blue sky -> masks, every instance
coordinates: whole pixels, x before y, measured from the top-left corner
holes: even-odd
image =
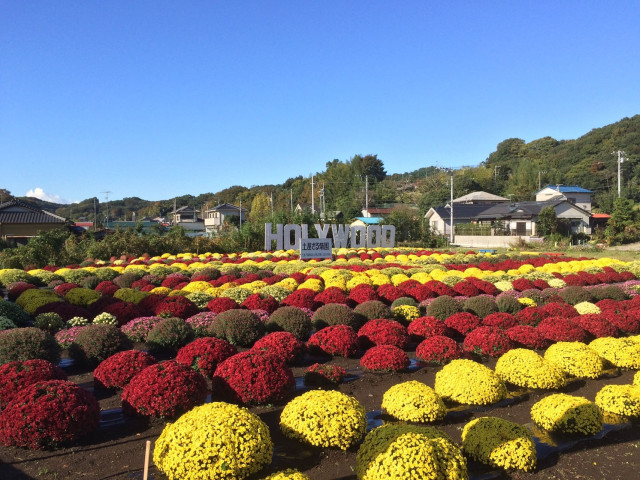
[[[635,1],[358,1],[107,1],[27,2],[0,0],[0,186],[19,196],[27,194],[58,201],[77,201],[110,192],[110,199],[137,196],[150,201],[217,191],[230,186],[284,183],[287,178],[323,171],[331,159],[347,160],[357,154],[377,154],[389,173],[401,173],[432,165],[449,166],[476,165],[485,160],[500,141],[514,136],[529,141],[548,135],[558,139],[574,139],[597,128],[640,113],[640,2]]]

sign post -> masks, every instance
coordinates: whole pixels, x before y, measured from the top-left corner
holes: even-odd
[[[307,260],[317,258],[321,258],[332,259],[332,241],[328,238],[321,239],[311,238],[302,238],[300,244],[300,260]]]

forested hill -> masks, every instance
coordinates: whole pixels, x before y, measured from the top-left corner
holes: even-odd
[[[626,159],[622,165],[622,189],[624,195],[640,204],[640,114],[609,125],[594,129],[576,140],[558,140],[546,137],[529,142],[516,138],[507,139],[498,144],[495,152],[478,165],[457,170],[454,174],[454,196],[460,196],[473,191],[482,190],[518,200],[530,200],[540,185],[553,184],[577,185],[595,191],[594,208],[609,213],[617,193],[618,150],[624,150]],[[449,176],[432,165],[412,172],[387,174],[383,162],[377,155],[356,155],[348,160],[333,160],[326,163],[324,170],[315,174],[315,204],[318,209],[322,204],[328,211],[340,210],[347,219],[358,215],[368,193],[369,206],[393,203],[416,205],[423,211],[446,202],[450,196]],[[283,184],[247,187],[232,186],[216,193],[191,194],[161,201],[149,201],[134,197],[109,202],[109,217],[113,219],[131,219],[134,211],[137,218],[166,215],[173,210],[174,202],[179,207],[187,205],[199,209],[227,202],[237,204],[241,202],[257,218],[271,212],[271,197],[275,211],[290,212],[292,204],[311,203],[311,180],[307,177],[288,178]],[[100,200],[91,198],[74,205],[59,205],[32,199],[41,207],[73,220],[94,219],[94,202],[99,219],[104,218],[106,207]]]

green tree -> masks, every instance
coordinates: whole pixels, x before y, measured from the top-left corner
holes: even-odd
[[[637,224],[633,207],[633,201],[625,198],[619,198],[614,201],[613,210],[605,231],[605,239],[608,245],[612,245],[628,243],[636,241],[640,238],[640,232]]]
[[[264,219],[271,215],[271,211],[272,207],[271,202],[271,197],[264,193],[259,193],[255,195],[251,204],[251,209],[249,215],[249,219],[252,223],[256,223],[261,222],[264,224]]]
[[[542,208],[538,215],[537,228],[537,232],[539,236],[543,236],[545,237],[556,233],[558,229],[558,221],[557,217],[556,212],[553,206],[549,206]]]

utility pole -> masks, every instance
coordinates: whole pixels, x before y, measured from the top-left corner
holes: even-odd
[[[500,167],[499,165],[495,165],[494,168],[494,182],[497,182],[497,172]]]
[[[109,221],[109,200],[108,195],[109,197],[109,193],[113,193],[110,191],[104,191],[100,193],[105,193],[106,201],[106,215],[105,228],[108,226],[106,225]]]
[[[617,153],[618,161],[618,172],[617,170],[618,176],[618,198],[622,197],[621,196],[621,165],[624,161],[625,159],[623,155],[626,154],[622,151],[618,150],[617,152],[613,152],[614,154]]]
[[[369,215],[368,202],[368,175],[365,175],[365,207],[367,214],[368,215]]]
[[[93,200],[94,212],[94,232],[96,231],[97,223],[97,214],[96,203],[96,199],[94,196]]]
[[[242,224],[242,201],[240,198],[239,203],[239,227],[241,230]]]
[[[453,228],[454,224],[453,199],[453,170],[450,170],[450,226],[450,244],[453,244],[454,240],[454,232]]]
[[[315,213],[315,202],[314,195],[315,197],[314,190],[314,177],[312,174],[311,181],[311,190],[312,188],[311,197],[311,212],[313,216]]]
[[[271,211],[271,215],[273,218],[274,213],[273,198],[273,194],[271,191],[270,196]]]
[[[541,174],[545,174],[548,172],[544,171],[540,171],[539,169],[538,176],[538,187],[539,191],[541,188]]]
[[[292,187],[290,190],[290,205],[291,213],[293,213],[293,196]]]

